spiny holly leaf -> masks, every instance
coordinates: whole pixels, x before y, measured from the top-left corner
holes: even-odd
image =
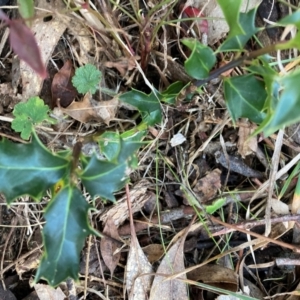
[[[267,97],[264,110],[266,110],[267,111],[269,115],[273,115],[275,107],[276,107],[279,101],[280,89],[280,85],[278,81],[280,78],[275,70],[270,67],[268,60],[263,57],[261,57],[258,59],[253,61],[251,66],[247,68],[250,72],[258,75],[262,77],[263,77],[266,91],[267,93]]]
[[[79,174],[83,184],[92,197],[99,196],[112,201],[116,201],[113,193],[123,188],[126,183],[126,174],[127,164],[126,162],[120,163],[114,163],[106,161],[101,161],[97,159],[96,154],[91,157],[83,161],[84,168],[83,172]]]
[[[160,103],[158,97],[160,97],[156,95],[152,92],[148,95],[144,93],[137,90],[132,89],[132,91],[122,94],[119,98],[119,100],[129,104],[137,108],[141,114],[143,121],[150,126],[161,122],[162,115],[161,110]]]
[[[48,151],[41,143],[35,134],[33,134],[32,142],[28,144],[17,144],[4,139],[0,143],[1,154],[0,157],[0,192],[4,194],[8,203],[10,203],[16,198],[26,194],[37,200],[42,197],[43,193],[63,177],[65,176],[69,168],[70,162],[63,158],[57,156]]]
[[[38,97],[32,97],[26,102],[21,102],[16,105],[14,109],[13,114],[16,118],[12,122],[12,129],[16,131],[21,133],[21,137],[26,140],[29,138],[33,129],[33,126],[46,120],[52,123],[56,121],[48,116],[49,108],[47,105],[45,105],[43,100]]]
[[[258,29],[255,25],[255,19],[257,8],[255,8],[246,13],[240,13],[240,23],[242,28],[244,32],[244,34],[240,34],[235,36],[228,36],[228,37],[218,50],[219,51],[230,51],[241,50],[243,49],[245,45],[252,36],[257,33]]]
[[[169,104],[175,104],[176,100],[177,97],[181,90],[185,87],[183,83],[178,81],[169,85],[167,89],[162,92],[161,93],[161,101],[162,101]]]
[[[225,98],[227,105],[229,111],[234,122],[241,117],[245,117],[250,119],[252,121],[258,123],[262,122],[265,116],[264,112],[261,112],[264,106],[267,96],[265,89],[264,83],[256,78],[252,73],[248,75],[229,78],[224,80],[224,88]]]
[[[46,224],[43,230],[43,239],[45,251],[36,275],[35,282],[37,282],[42,278],[46,279],[51,286],[55,286],[69,277],[78,280],[80,253],[83,247],[86,237],[90,234],[98,234],[89,226],[88,216],[88,212],[91,207],[89,205],[78,189],[70,186],[66,186],[53,198],[47,207],[45,213]]]
[[[263,128],[264,134],[267,136],[271,134],[277,130],[285,126],[298,122],[300,119],[299,108],[300,110],[300,97],[299,90],[300,74],[300,70],[297,70],[277,79],[280,85],[281,89],[281,94],[278,102],[273,104],[274,110],[271,116],[270,122]]]
[[[86,65],[81,67],[76,70],[75,75],[72,79],[72,82],[74,86],[78,91],[80,93],[84,94],[88,92],[92,93],[93,94],[97,91],[99,84],[101,80],[102,74],[94,65],[90,64],[86,64]]]
[[[100,138],[99,144],[101,151],[110,162],[122,162],[132,156],[135,151],[142,145],[141,140],[145,135],[145,131],[138,131],[127,136],[126,132],[120,135],[119,133],[108,131],[101,135],[101,140]],[[121,138],[122,140],[122,149],[121,146]]]
[[[243,0],[217,0],[217,1],[221,8],[225,17],[226,21],[229,26],[230,30],[228,36],[228,38],[239,35],[244,34],[243,28],[239,22],[240,21],[239,16],[240,12],[240,8]]]
[[[283,49],[296,48],[300,49],[300,30],[299,32],[300,26],[300,11],[298,10],[293,13],[292,14],[285,17],[277,23],[280,25],[284,26],[291,25],[295,25],[297,28],[298,29],[296,34],[294,37],[283,43],[279,43],[276,47],[278,49]]]
[[[279,21],[278,24],[285,26],[288,25],[295,25],[299,30],[300,26],[300,11],[298,10],[295,11],[295,12],[289,15],[288,15]]]
[[[128,172],[131,168],[135,168],[137,164],[135,153],[137,149],[141,146],[141,138],[145,135],[145,131],[141,131],[129,136],[125,134],[124,138],[117,134],[109,133],[104,135],[104,140],[99,143],[103,153],[112,161],[101,161],[97,159],[95,155],[89,159],[85,158],[82,162],[84,167],[83,173],[78,174],[87,190],[92,196],[92,197],[99,196],[112,201],[116,200],[113,193],[123,188],[127,180]]]
[[[212,49],[202,44],[196,39],[185,39],[181,42],[188,47],[192,52],[189,58],[185,62],[185,69],[188,74],[192,77],[196,79],[203,79],[207,77],[211,69],[214,65],[216,61],[216,57]]]

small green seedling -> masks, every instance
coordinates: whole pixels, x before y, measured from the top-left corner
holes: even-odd
[[[34,126],[43,122],[44,120],[54,125],[55,120],[48,116],[49,110],[49,106],[45,105],[43,100],[38,97],[32,97],[26,102],[21,102],[16,105],[14,109],[13,114],[15,118],[12,122],[12,129],[16,131],[21,133],[21,139],[28,140],[31,135]]]
[[[76,70],[75,75],[72,79],[72,82],[74,86],[78,91],[80,93],[84,94],[89,92],[93,95],[97,90],[102,77],[102,73],[95,66],[91,64],[85,64],[87,65],[81,67]]]

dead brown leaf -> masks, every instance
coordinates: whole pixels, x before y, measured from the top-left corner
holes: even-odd
[[[16,263],[16,271],[20,278],[22,278],[22,274],[28,272],[28,271],[37,269],[38,265],[39,265],[41,256],[41,252],[39,251],[38,251],[28,256],[25,260],[21,260],[17,265]]]
[[[74,100],[78,94],[78,93],[76,89],[72,84],[71,80],[75,73],[71,60],[67,60],[63,66],[55,75],[53,79],[51,87],[52,97],[52,107],[55,107],[57,104],[57,100],[60,99],[60,105],[64,108],[68,107]]]
[[[97,101],[93,99],[91,95],[88,92],[84,97],[82,101],[80,102],[73,101],[67,108],[60,107],[62,111],[70,116],[76,120],[85,123],[94,120],[94,121],[103,122],[108,125],[111,120],[115,117],[117,110],[119,102],[116,98],[106,101]]]
[[[34,34],[40,50],[42,58],[43,63],[47,66],[49,59],[50,59],[54,49],[62,35],[66,29],[66,25],[61,21],[58,14],[55,13],[55,11],[60,11],[64,8],[64,4],[60,1],[54,1],[54,4],[49,2],[45,0],[38,1],[38,6],[40,10],[37,10],[37,16],[34,20],[32,24],[31,29]],[[20,64],[20,75],[22,83],[22,95],[24,99],[39,95],[43,84],[43,79],[30,68],[25,62],[21,61]],[[53,11],[51,20],[46,22],[44,19],[45,12],[43,11],[44,9],[48,10]],[[64,13],[64,19],[70,18]]]
[[[128,300],[148,300],[148,293],[150,289],[152,279],[151,275],[143,275],[148,273],[152,273],[152,267],[142,249],[138,241],[134,228],[133,215],[132,215],[130,194],[128,185],[126,185],[126,189],[127,203],[130,217],[131,235],[131,239],[130,248],[127,261],[125,276],[126,288],[128,295]]]
[[[198,196],[198,200],[202,203],[203,203],[213,198],[221,187],[221,179],[220,174],[221,176],[221,170],[217,169],[215,169],[209,173],[204,177],[198,181],[193,190]]]
[[[184,251],[183,253],[184,241],[186,236],[181,237],[183,238],[178,239],[176,243],[170,248],[161,262],[154,279],[151,290],[150,295],[150,300],[164,299],[179,299],[183,300],[188,299],[187,288],[186,284],[182,281],[176,280],[165,280],[169,274],[170,275],[184,271],[185,268],[184,263]],[[186,277],[186,273],[179,278],[184,280]],[[157,274],[164,274],[167,276],[161,276]]]
[[[163,255],[164,253],[164,249],[162,245],[160,244],[151,244],[143,248],[143,250],[145,254],[146,254],[149,261],[151,263],[158,261]]]
[[[232,270],[219,265],[206,265],[192,271],[187,274],[188,279],[195,281],[200,281],[206,284],[216,287],[224,289],[235,292],[238,290],[238,277],[236,273]]]
[[[127,72],[133,70],[136,66],[135,60],[137,60],[140,58],[138,57],[124,57],[114,62],[109,61],[104,63],[104,66],[108,68],[116,68],[119,72],[121,76],[125,76]]]
[[[117,227],[115,225],[113,220],[112,219],[108,219],[105,225],[103,232],[103,233],[112,238],[109,238],[105,236],[101,238],[100,247],[102,257],[106,265],[109,269],[111,273],[111,278],[113,275],[113,273],[116,267],[119,262],[121,254],[121,252],[114,253],[116,252],[120,245],[113,239],[120,240],[118,233]]]
[[[243,158],[251,154],[256,153],[258,145],[256,137],[250,137],[251,135],[255,130],[255,128],[251,127],[250,123],[247,120],[247,125],[250,125],[248,126],[240,126],[239,129],[239,133],[238,131],[239,138],[237,146],[238,147],[238,151]]]
[[[59,287],[55,289],[52,287],[48,285],[42,284],[36,284],[34,287],[38,296],[40,300],[50,300],[48,299],[55,300],[64,300],[66,297],[60,288],[61,287]]]

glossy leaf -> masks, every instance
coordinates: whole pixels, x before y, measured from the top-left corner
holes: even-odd
[[[273,133],[277,130],[283,127],[300,121],[300,116],[299,112],[300,108],[300,96],[299,91],[300,73],[299,69],[295,71],[290,73],[279,79],[278,82],[281,88],[281,94],[278,103],[274,103],[274,110],[269,123],[265,126],[263,130],[266,136],[267,136]]]
[[[93,196],[99,196],[112,201],[116,200],[113,193],[123,188],[127,180],[127,173],[130,168],[135,168],[137,165],[137,161],[135,155],[136,150],[141,146],[141,140],[145,132],[141,131],[129,137],[123,138],[117,134],[110,133],[104,135],[106,140],[100,142],[100,147],[103,152],[110,161],[101,161],[97,159],[95,155],[91,158],[83,161],[84,169],[79,175],[88,192]]]
[[[287,16],[277,23],[283,26],[291,25],[295,25],[297,28],[298,29],[296,34],[295,36],[284,43],[280,44],[277,45],[277,49],[281,49],[296,48],[300,49],[300,31],[299,33],[300,25],[300,11],[298,10],[293,13]]]
[[[37,200],[42,197],[43,193],[63,177],[65,176],[68,170],[70,162],[63,158],[56,156],[46,149],[37,138],[36,133],[33,136],[32,142],[28,144],[17,144],[4,139],[0,143],[1,154],[0,157],[0,192],[4,194],[8,203],[10,203],[16,198],[25,194],[30,196]]]
[[[35,282],[39,281],[42,278],[46,279],[50,285],[55,286],[69,277],[78,280],[80,253],[84,245],[86,237],[90,234],[97,234],[90,226],[88,219],[88,213],[90,206],[77,188],[69,186],[65,186],[51,201],[47,207],[45,214],[46,224],[43,230],[43,238],[45,251],[36,275]]]
[[[167,89],[162,92],[161,93],[161,101],[170,104],[175,104],[177,96],[184,87],[184,84],[181,82],[177,81],[169,85]]]
[[[264,110],[268,112],[269,115],[273,115],[274,110],[277,105],[279,101],[280,89],[281,88],[279,82],[278,82],[280,78],[275,70],[271,68],[268,62],[268,60],[261,57],[261,58],[257,60],[252,62],[252,66],[248,67],[247,69],[251,72],[260,76],[263,77],[266,91],[267,93],[267,98],[265,104]]]
[[[157,94],[156,96],[153,92],[148,95],[144,93],[137,90],[132,89],[132,91],[125,93],[119,97],[119,100],[125,103],[127,103],[137,108],[138,110],[141,114],[143,121],[150,126],[161,122],[162,115],[160,103]]]
[[[115,163],[104,161],[99,161],[94,154],[90,159],[87,159],[84,163],[84,168],[83,172],[79,174],[83,184],[92,197],[99,196],[112,201],[116,201],[113,193],[123,188],[126,183],[126,174],[127,164],[126,162],[120,163]]]
[[[244,34],[244,31],[240,23],[239,14],[240,16],[240,8],[243,0],[217,0],[217,1],[221,8],[225,17],[226,21],[229,26],[230,30],[228,35],[228,39],[229,38],[239,35]]]
[[[233,36],[228,36],[227,38],[217,51],[232,51],[241,50],[243,49],[245,45],[252,36],[258,32],[258,28],[255,25],[255,20],[257,8],[255,8],[246,13],[240,13],[240,23],[242,28],[244,32],[245,33]]]
[[[262,112],[267,96],[264,84],[261,80],[256,79],[254,75],[251,74],[247,75],[235,77],[225,79],[224,84],[224,90],[225,98],[227,105],[229,111],[234,122],[241,117],[249,118],[252,121],[258,123],[262,122],[265,116],[266,115]]]
[[[126,137],[126,132],[120,135],[119,133],[113,132],[108,132],[108,131],[101,135],[101,140],[100,138],[99,144],[101,151],[109,161],[114,162],[121,162],[121,163],[131,157],[136,150],[142,145],[141,140],[145,134],[145,131],[138,131]],[[122,140],[122,148],[121,145],[121,138]]]
[[[26,140],[29,138],[33,129],[33,126],[46,120],[52,123],[56,121],[48,116],[49,110],[49,106],[45,105],[43,100],[38,97],[32,97],[26,102],[21,102],[15,105],[14,109],[13,114],[15,118],[12,122],[12,129],[16,131],[21,133],[21,137]]]
[[[300,11],[298,10],[297,10],[293,13],[288,15],[282,19],[277,22],[279,24],[284,26],[289,25],[294,25],[298,28],[300,28]]]
[[[214,65],[216,61],[216,57],[212,49],[202,44],[196,39],[185,39],[181,42],[189,48],[192,52],[189,58],[185,62],[185,69],[188,74],[192,77],[196,79],[203,79],[208,77],[210,71]]]

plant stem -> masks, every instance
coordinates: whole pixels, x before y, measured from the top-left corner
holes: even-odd
[[[211,72],[207,78],[193,81],[193,85],[197,87],[199,87],[207,83],[223,74],[225,72],[242,64],[247,60],[256,58],[263,55],[282,48],[283,43],[276,43],[278,44],[269,45],[263,48],[256,50],[252,52],[248,52],[246,53],[242,56],[217,69]]]

